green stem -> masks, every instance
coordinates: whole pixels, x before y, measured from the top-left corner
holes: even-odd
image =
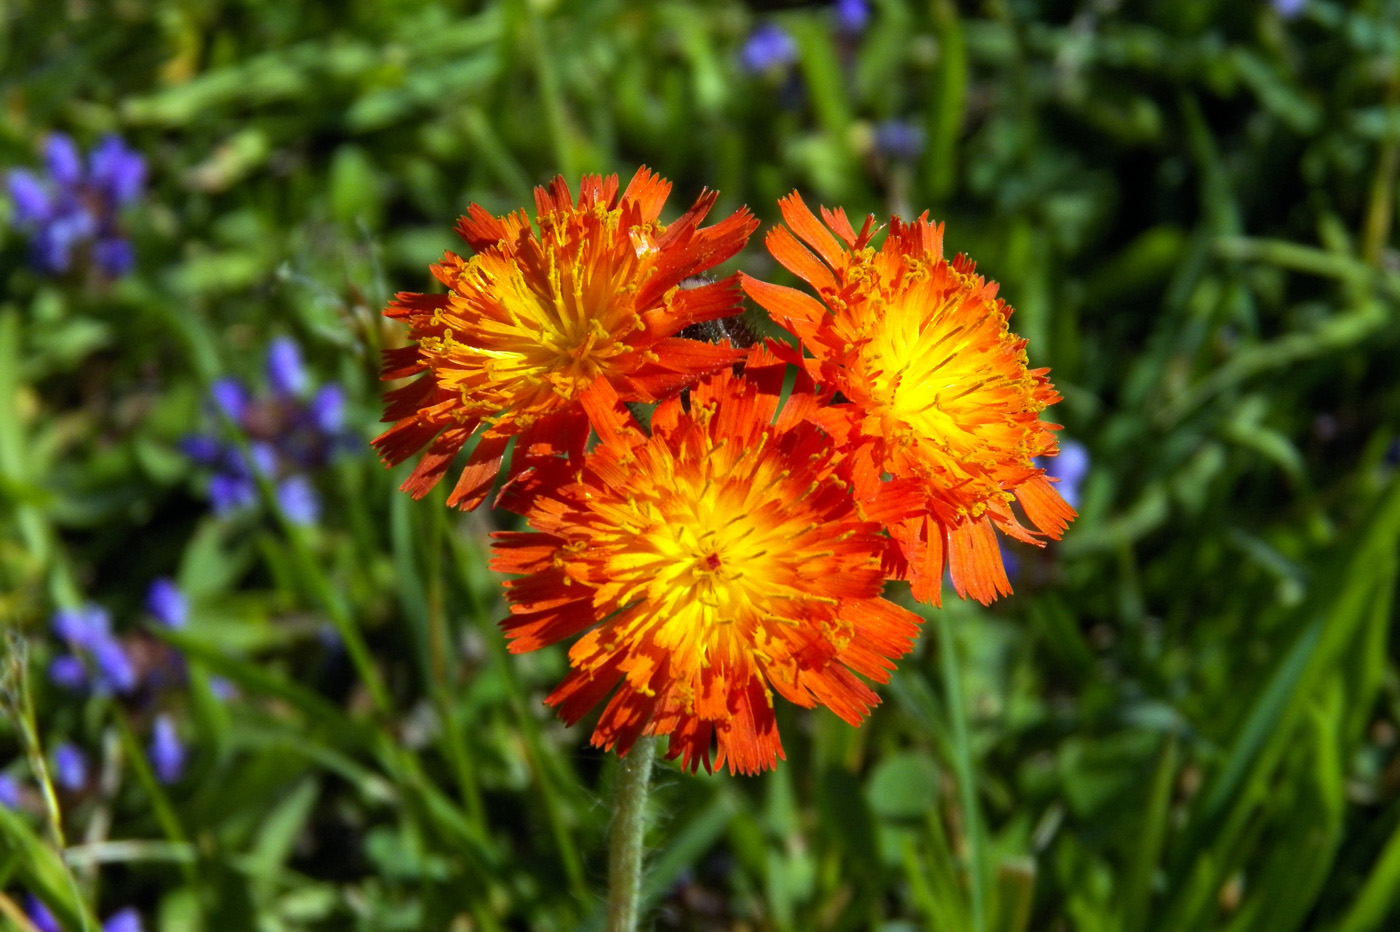
[[[977,802],[974,766],[958,661],[951,620],[947,611],[936,613],[941,665],[951,729],[953,761],[968,859],[968,890],[972,929],[981,932],[986,929],[985,895],[984,884],[986,872],[983,862],[985,851],[980,813]]]
[[[611,831],[609,859],[608,932],[635,932],[639,913],[643,847],[645,831],[645,811],[655,753],[655,738],[642,737],[620,761]]]

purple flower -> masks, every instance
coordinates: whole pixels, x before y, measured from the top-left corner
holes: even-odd
[[[91,655],[96,669],[94,679],[98,685],[115,693],[124,695],[133,692],[139,684],[138,675],[123,644],[114,637],[107,637],[97,642],[91,649]]]
[[[118,278],[128,273],[135,265],[135,255],[130,243],[124,239],[116,237],[109,237],[96,241],[93,248],[94,261],[102,272],[112,278]]]
[[[21,224],[31,225],[41,223],[50,216],[53,206],[47,190],[37,176],[28,170],[18,169],[10,172],[6,178],[10,196],[15,206],[15,220]]]
[[[53,750],[53,762],[55,781],[63,788],[75,792],[81,790],[87,783],[88,770],[86,757],[77,747],[67,742],[62,742]]]
[[[310,402],[307,409],[310,420],[314,427],[323,434],[332,435],[339,433],[344,426],[345,408],[345,393],[338,384],[328,383],[320,388]]]
[[[274,476],[278,470],[279,460],[278,449],[273,443],[266,441],[255,441],[249,444],[248,458],[240,464],[249,476],[259,476],[270,478]]]
[[[255,483],[245,478],[227,474],[215,474],[210,481],[209,492],[211,505],[216,514],[224,515],[250,506],[257,502],[257,489]]]
[[[30,235],[33,262],[40,271],[52,274],[67,272],[80,258],[93,263],[109,279],[128,273],[134,264],[134,253],[120,230],[117,215],[120,208],[138,199],[144,186],[145,162],[115,136],[108,136],[91,155],[89,171],[85,171],[81,154],[71,138],[62,134],[52,134],[46,142],[44,157],[46,177],[22,169],[9,172],[7,179],[10,196],[15,205],[14,224]]]
[[[179,738],[174,721],[168,714],[163,713],[157,716],[153,724],[152,740],[149,751],[150,760],[158,780],[167,785],[178,782],[183,774],[186,760],[185,750]]]
[[[88,669],[80,655],[88,657],[94,670],[93,679],[97,685],[119,694],[125,694],[134,690],[138,684],[137,674],[122,642],[112,634],[110,615],[98,605],[90,604],[80,609],[67,609],[56,612],[51,623],[54,633],[65,641],[74,654],[57,656],[50,664],[49,675],[55,684],[71,689],[81,689],[88,683]]]
[[[124,206],[136,201],[143,192],[146,173],[146,161],[115,134],[106,135],[90,155],[90,175],[93,185],[107,196],[115,205]]]
[[[863,32],[868,25],[871,17],[869,6],[866,0],[836,0],[834,7],[835,18],[838,31],[846,35],[855,36]]]
[[[217,464],[223,455],[224,450],[223,445],[220,441],[213,437],[205,435],[189,435],[180,440],[179,447],[183,453],[198,465],[207,466],[213,466]]]
[[[69,647],[91,649],[96,643],[111,636],[111,624],[110,615],[102,607],[91,603],[79,609],[62,609],[55,613],[51,621],[51,627],[55,634],[67,642]]]
[[[1060,442],[1059,455],[1049,458],[1044,467],[1048,476],[1058,479],[1057,490],[1061,496],[1071,507],[1078,508],[1080,499],[1080,484],[1087,474],[1091,463],[1087,448],[1080,442],[1066,438]]]
[[[0,807],[11,810],[18,809],[21,803],[22,795],[20,782],[10,774],[0,773]]]
[[[750,36],[740,53],[740,61],[745,70],[755,74],[759,74],[788,66],[797,60],[798,50],[795,39],[780,27],[772,23],[765,23],[757,28]]]
[[[293,523],[310,524],[319,519],[320,504],[309,472],[325,465],[337,450],[346,445],[344,391],[335,383],[324,384],[307,397],[312,386],[297,343],[289,338],[279,338],[269,345],[266,369],[268,391],[256,394],[235,378],[221,378],[211,387],[212,407],[222,412],[243,435],[242,444],[203,435],[188,436],[180,445],[195,463],[214,469],[208,492],[214,511],[222,515],[257,504],[260,480],[267,480],[274,488],[280,508]]]
[[[215,698],[221,701],[229,701],[237,696],[237,687],[230,681],[224,677],[210,676],[208,683],[210,691]]]
[[[878,124],[874,131],[874,144],[877,150],[886,157],[898,161],[911,162],[918,158],[924,147],[924,133],[917,127],[901,120],[887,120]]]
[[[290,338],[282,337],[273,340],[268,349],[267,366],[268,381],[275,395],[285,399],[293,399],[302,395],[306,389],[308,381],[298,344]]]
[[[277,492],[277,500],[282,512],[290,522],[300,525],[312,525],[319,519],[320,507],[319,498],[307,477],[298,474],[291,476],[278,485]]]
[[[45,163],[51,178],[61,186],[76,186],[82,179],[83,174],[81,157],[76,146],[71,137],[61,133],[54,133],[49,136],[45,148]]]
[[[143,932],[143,925],[139,914],[135,908],[127,907],[108,917],[102,924],[101,932]]]
[[[1273,7],[1280,17],[1287,19],[1293,19],[1300,15],[1306,5],[1306,0],[1271,0]]]
[[[238,422],[243,419],[249,402],[248,393],[243,384],[236,378],[226,377],[218,380],[211,386],[210,396],[216,408],[232,421]]]
[[[86,667],[78,656],[71,654],[64,654],[56,657],[50,662],[49,671],[49,678],[54,684],[66,689],[77,691],[85,689],[87,685],[87,671]]]
[[[171,579],[162,577],[153,581],[148,590],[146,600],[146,609],[162,626],[172,629],[184,628],[188,621],[188,606],[185,596]]]
[[[56,918],[43,902],[32,894],[26,894],[26,915],[32,925],[41,932],[63,932]]]

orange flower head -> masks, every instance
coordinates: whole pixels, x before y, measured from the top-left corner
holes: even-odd
[[[893,577],[908,578],[918,601],[938,603],[944,569],[949,568],[956,593],[987,603],[1011,591],[993,529],[1036,546],[1060,536],[1075,513],[1032,459],[1057,454],[1056,426],[1039,420],[1039,413],[1059,399],[1044,369],[1028,369],[1024,341],[1009,331],[1010,306],[997,297],[997,286],[976,274],[973,262],[960,254],[950,262],[942,256],[942,225],[929,222],[926,214],[910,224],[894,218],[884,242],[875,249],[873,216],[857,234],[842,211],[823,210],[820,222],[795,192],[779,202],[786,225],[770,231],[765,244],[777,260],[818,292],[820,302],[800,291],[744,277],[745,291],[800,340],[809,355],[798,360],[822,386],[826,397],[842,399],[817,413],[818,421],[840,440],[845,471],[862,503],[909,493],[885,478],[917,479],[926,497],[921,512],[889,525],[895,545],[888,568]],[[1013,506],[1018,506],[1032,527],[1023,526]]]
[[[502,623],[514,652],[530,651],[582,633],[569,650],[570,673],[547,699],[571,725],[611,693],[591,739],[595,745],[624,754],[641,735],[669,735],[668,755],[690,770],[703,766],[751,774],[772,767],[784,756],[774,718],[773,692],[802,707],[825,705],[850,724],[856,725],[879,699],[859,675],[881,683],[916,635],[919,617],[880,598],[884,578],[881,555],[887,544],[875,516],[859,514],[846,482],[835,474],[832,439],[807,418],[816,404],[810,384],[797,386],[779,412],[784,366],[765,347],[754,348],[743,377],[722,371],[691,389],[688,409],[675,397],[656,407],[648,437],[621,410],[608,382],[596,382],[582,397],[601,439],[571,477],[542,477],[538,489],[518,498],[533,531],[497,533],[492,567],[521,577],[506,582],[512,615]],[[562,459],[554,461],[557,473],[571,469]]]
[[[448,502],[468,510],[480,504],[491,487],[508,443],[516,438],[510,476],[518,475],[539,459],[559,453],[581,454],[590,430],[579,399],[594,381],[606,381],[624,401],[654,402],[742,357],[737,351],[675,336],[685,326],[734,314],[740,310],[734,278],[682,289],[681,283],[734,256],[757,225],[745,208],[709,227],[699,226],[718,196],[704,191],[686,213],[668,225],[658,221],[671,185],[642,167],[620,195],[617,177],[585,176],[577,202],[562,177],[536,191],[536,230],[523,210],[497,218],[474,203],[456,229],[476,253],[469,260],[450,252],[432,270],[447,294],[399,293],[384,314],[408,322],[410,345],[386,351],[383,379],[418,378],[387,393],[385,420],[394,424],[373,442],[388,466],[427,450],[402,487],[417,499],[435,486],[473,435],[480,435]]]

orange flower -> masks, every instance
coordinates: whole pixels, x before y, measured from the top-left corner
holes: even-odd
[[[880,556],[888,542],[876,522],[884,514],[858,515],[846,483],[834,474],[832,440],[806,418],[816,404],[809,385],[798,385],[778,412],[785,365],[758,346],[742,378],[723,371],[691,389],[688,411],[676,397],[657,406],[648,438],[621,409],[609,384],[599,380],[582,397],[601,439],[569,481],[536,474],[537,488],[519,499],[533,532],[497,532],[492,567],[524,577],[506,582],[512,615],[502,623],[513,652],[530,651],[582,633],[568,653],[572,671],[547,699],[571,725],[612,692],[591,740],[622,755],[643,734],[669,735],[669,755],[693,771],[700,764],[750,774],[769,768],[784,756],[774,718],[773,691],[803,708],[823,704],[854,726],[879,699],[856,674],[884,683],[895,658],[909,651],[919,617],[880,598],[884,577]],[[556,473],[569,472],[564,460],[555,460]]]
[[[1043,369],[1029,370],[1023,341],[1008,330],[1011,308],[996,296],[997,286],[976,275],[974,263],[960,254],[951,263],[942,257],[942,225],[929,222],[926,214],[910,224],[895,218],[878,250],[870,242],[878,231],[871,216],[857,234],[842,211],[822,210],[823,225],[795,192],[779,202],[786,225],[770,231],[765,243],[777,261],[817,290],[820,302],[804,293],[743,276],[745,291],[799,338],[810,356],[797,359],[822,386],[827,400],[839,394],[841,401],[816,412],[818,421],[837,438],[846,459],[843,468],[862,503],[908,494],[883,477],[917,479],[926,491],[920,514],[889,525],[897,547],[887,568],[895,578],[908,578],[918,601],[939,603],[944,568],[949,568],[956,593],[987,603],[1011,591],[993,529],[1030,544],[1043,545],[1043,537],[1058,539],[1075,513],[1031,459],[1056,454],[1055,425],[1039,421],[1040,412],[1060,399]],[[1012,506],[1016,504],[1035,530],[1023,526]]]
[[[733,278],[683,289],[681,283],[734,256],[757,225],[745,208],[710,227],[699,227],[718,195],[704,191],[689,210],[669,226],[658,221],[671,185],[642,167],[619,197],[617,177],[585,176],[576,205],[562,176],[535,193],[538,233],[522,211],[496,218],[474,203],[456,229],[477,254],[467,260],[450,252],[431,271],[448,290],[446,295],[399,293],[384,314],[409,323],[411,345],[386,351],[383,379],[420,378],[387,394],[385,420],[394,424],[373,442],[388,466],[428,449],[402,488],[418,499],[435,486],[473,435],[480,436],[447,503],[471,510],[481,503],[491,486],[509,440],[517,438],[510,475],[518,475],[540,458],[563,452],[581,455],[588,436],[588,421],[577,401],[596,380],[607,382],[624,401],[653,402],[742,357],[737,351],[674,336],[682,327],[738,313],[738,291]]]

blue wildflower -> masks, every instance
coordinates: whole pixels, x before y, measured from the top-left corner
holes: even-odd
[[[101,928],[102,932],[143,932],[144,928],[139,914],[135,908],[127,907],[109,916],[103,923]]]
[[[43,902],[32,894],[27,894],[25,912],[30,923],[41,932],[63,932],[56,918]]]
[[[174,720],[167,714],[163,713],[154,719],[149,756],[158,781],[168,785],[178,782],[184,771],[186,758],[185,749],[179,738]]]
[[[279,506],[288,520],[297,525],[311,525],[316,523],[320,512],[319,498],[307,477],[298,474],[289,477],[277,486],[277,498]]]
[[[759,74],[784,68],[797,61],[798,51],[797,44],[791,35],[774,23],[765,23],[757,28],[750,36],[740,53],[740,61],[745,70],[755,74]]]
[[[221,379],[211,387],[211,403],[245,436],[243,445],[208,436],[187,437],[180,446],[195,463],[214,469],[208,489],[213,510],[222,516],[257,503],[259,479],[272,483],[280,506],[289,520],[303,525],[317,522],[321,506],[309,473],[325,465],[337,449],[345,445],[345,393],[333,382],[313,390],[299,346],[290,338],[277,338],[269,346],[266,364],[268,392],[257,395],[236,378]]]
[[[88,766],[86,758],[82,751],[70,743],[62,741],[53,751],[54,778],[60,787],[75,792],[84,788],[87,784]]]
[[[6,773],[0,773],[0,808],[12,810],[18,809],[22,800],[22,792],[20,783],[15,777]]]
[[[1056,489],[1062,498],[1072,507],[1078,509],[1080,501],[1080,485],[1087,474],[1091,463],[1087,448],[1080,442],[1070,439],[1063,439],[1060,443],[1059,455],[1049,458],[1045,465],[1046,475],[1059,480]]]
[[[329,383],[320,388],[310,402],[307,409],[308,418],[318,431],[328,435],[338,434],[344,426],[345,412],[345,393],[338,384]]]
[[[185,597],[173,580],[162,577],[153,581],[148,590],[145,604],[148,613],[166,628],[177,629],[184,628],[188,621],[188,605]]]
[[[922,152],[924,145],[924,136],[921,129],[907,122],[892,119],[881,122],[874,129],[874,143],[876,150],[887,158],[898,161],[911,162],[917,159]]]
[[[7,188],[14,207],[14,224],[31,237],[32,259],[39,270],[47,274],[61,274],[73,267],[80,257],[88,259],[108,278],[125,275],[134,264],[134,255],[118,224],[118,212],[140,198],[144,187],[146,167],[144,159],[116,136],[106,136],[91,154],[86,170],[79,150],[70,137],[56,133],[50,136],[45,147],[46,178],[24,169],[11,170],[7,177]]]
[[[1291,19],[1295,18],[1301,14],[1306,5],[1306,0],[1271,0],[1273,8],[1277,12],[1279,16],[1285,19]]]
[[[138,676],[124,645],[115,638],[109,637],[98,642],[91,650],[91,655],[95,668],[95,681],[98,686],[119,694],[127,694],[133,692],[138,685]]]
[[[273,340],[268,349],[267,368],[268,382],[275,395],[285,399],[294,399],[302,395],[306,389],[308,381],[299,346],[293,339],[281,337]]]
[[[54,614],[51,623],[52,631],[72,647],[90,649],[98,642],[111,636],[111,616],[99,605],[89,604],[79,609],[61,609]]]
[[[84,689],[87,684],[87,669],[80,658],[72,654],[64,654],[56,657],[50,662],[49,671],[49,679],[56,685],[69,690],[76,691]]]
[[[233,421],[237,422],[243,419],[249,403],[248,392],[242,383],[237,378],[227,377],[218,380],[211,386],[210,396],[217,410]]]
[[[88,685],[90,675],[92,685],[119,694],[129,694],[139,686],[139,677],[123,643],[112,633],[110,615],[99,606],[90,604],[80,609],[64,609],[55,613],[51,625],[55,634],[65,642],[71,653],[58,656],[50,663],[49,678],[57,685],[71,689],[82,689]]]
[[[868,2],[864,0],[837,0],[834,4],[834,14],[838,31],[849,36],[857,36],[864,32],[869,23],[871,16]]]

